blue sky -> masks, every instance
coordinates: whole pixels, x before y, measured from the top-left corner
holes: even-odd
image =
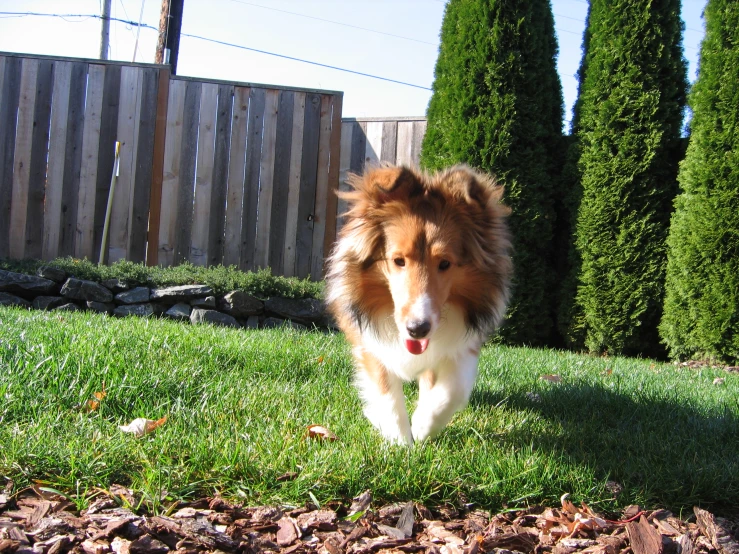
[[[344,91],[344,117],[423,116],[428,103],[443,14],[445,0],[185,0],[183,24],[183,35],[177,74],[198,77]],[[60,14],[66,17],[14,16],[0,15],[0,51],[22,52],[75,57],[97,58],[99,52],[100,24],[99,19],[68,16],[101,13],[101,0],[0,0],[0,12],[30,12]],[[581,56],[581,40],[587,6],[586,0],[551,0],[560,49],[558,67],[564,92],[567,121],[576,95],[575,75]],[[157,31],[114,22],[111,26],[110,59],[133,61],[135,49],[137,62],[153,62]],[[683,0],[682,16],[685,22],[684,51],[689,64],[689,79],[694,81],[703,29],[702,11],[706,0]],[[158,27],[160,0],[113,0],[112,16],[128,21],[139,21],[154,28]],[[408,83],[422,88],[408,86],[205,41],[196,36],[339,67]]]

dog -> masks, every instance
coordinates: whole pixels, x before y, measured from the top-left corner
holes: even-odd
[[[507,305],[512,268],[510,239],[506,221],[509,211],[502,203],[503,188],[491,177],[461,164],[431,175],[405,167],[385,165],[367,170],[363,176],[353,175],[348,180],[351,190],[337,193],[348,203],[343,226],[326,265],[326,306],[351,345],[356,369],[356,381],[367,418],[389,442],[408,445],[435,436],[448,424],[455,412],[466,406],[478,373],[478,360],[483,343],[500,324]],[[419,399],[411,421],[404,404],[403,381],[419,381]]]

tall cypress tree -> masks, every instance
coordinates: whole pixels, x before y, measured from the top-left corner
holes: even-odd
[[[506,323],[499,335],[510,343],[542,345],[549,341],[553,328],[551,312],[553,305],[553,199],[560,171],[563,104],[561,86],[556,69],[557,46],[550,0],[450,0],[447,4],[441,32],[441,45],[436,65],[432,96],[428,109],[428,125],[422,148],[421,163],[425,168],[434,169],[461,162],[495,174],[506,187],[505,201],[512,209],[510,220],[514,244],[514,289]]]
[[[582,315],[586,346],[592,351],[625,354],[660,355],[657,329],[662,310],[666,262],[666,240],[673,200],[677,192],[677,166],[682,143],[680,138],[687,86],[685,61],[682,54],[680,0],[592,0],[590,6],[587,56],[581,94],[578,136],[582,196],[576,223],[576,245],[581,259],[574,312]]]
[[[660,330],[672,357],[699,356],[739,363],[739,85],[739,4],[734,0],[709,0],[705,10],[706,34],[701,47],[699,75],[689,98],[693,112],[690,143],[679,173],[681,194],[677,197],[668,240],[669,245],[665,307]]]

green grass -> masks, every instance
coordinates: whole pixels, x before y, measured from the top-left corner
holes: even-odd
[[[171,500],[218,493],[254,504],[275,502],[298,505],[314,496],[321,502],[350,497],[369,488],[379,500],[410,499],[428,503],[473,502],[493,510],[537,503],[556,504],[565,491],[608,512],[631,503],[677,510],[699,504],[719,510],[734,504],[739,495],[739,376],[716,369],[696,369],[625,358],[596,358],[555,351],[489,346],[483,351],[480,377],[469,405],[437,439],[410,449],[386,446],[365,420],[354,388],[348,348],[342,336],[282,329],[251,331],[185,325],[158,319],[115,319],[89,313],[51,313],[2,308],[0,312],[0,473],[21,487],[36,480],[81,499],[95,487],[118,483],[132,486],[155,511],[164,494]],[[159,418],[167,415],[167,424],[140,440],[117,429],[136,417]],[[335,443],[306,440],[306,427],[312,423],[324,424],[340,437]],[[107,394],[98,409],[89,413],[80,408],[104,383]],[[625,487],[616,501],[605,485],[610,479]],[[560,384],[539,379],[542,374],[559,374]],[[276,481],[285,472],[297,472],[294,481]],[[409,404],[413,404],[414,387],[408,386]],[[713,385],[715,377],[725,377],[724,385]]]

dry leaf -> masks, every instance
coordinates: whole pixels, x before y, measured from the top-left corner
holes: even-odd
[[[168,416],[164,416],[163,418],[156,420],[151,420],[144,418],[137,418],[127,425],[123,426],[119,426],[119,429],[124,432],[133,433],[138,438],[152,432],[166,422]]]
[[[324,361],[324,356],[319,356],[317,359],[317,363],[320,364],[322,364]]]
[[[308,438],[312,438],[332,441],[336,441],[338,437],[326,427],[316,424],[312,424],[307,427],[308,434]]]
[[[558,375],[554,374],[546,374],[539,377],[541,378],[539,379],[544,380],[553,383],[560,383],[562,378]]]
[[[723,385],[725,381],[725,378],[720,378],[718,377],[714,379],[713,384],[714,385]]]
[[[108,395],[105,389],[105,381],[102,384],[102,390],[94,393],[93,394],[94,399],[90,399],[85,403],[84,408],[85,411],[88,412],[94,411],[98,409],[102,400]]]

